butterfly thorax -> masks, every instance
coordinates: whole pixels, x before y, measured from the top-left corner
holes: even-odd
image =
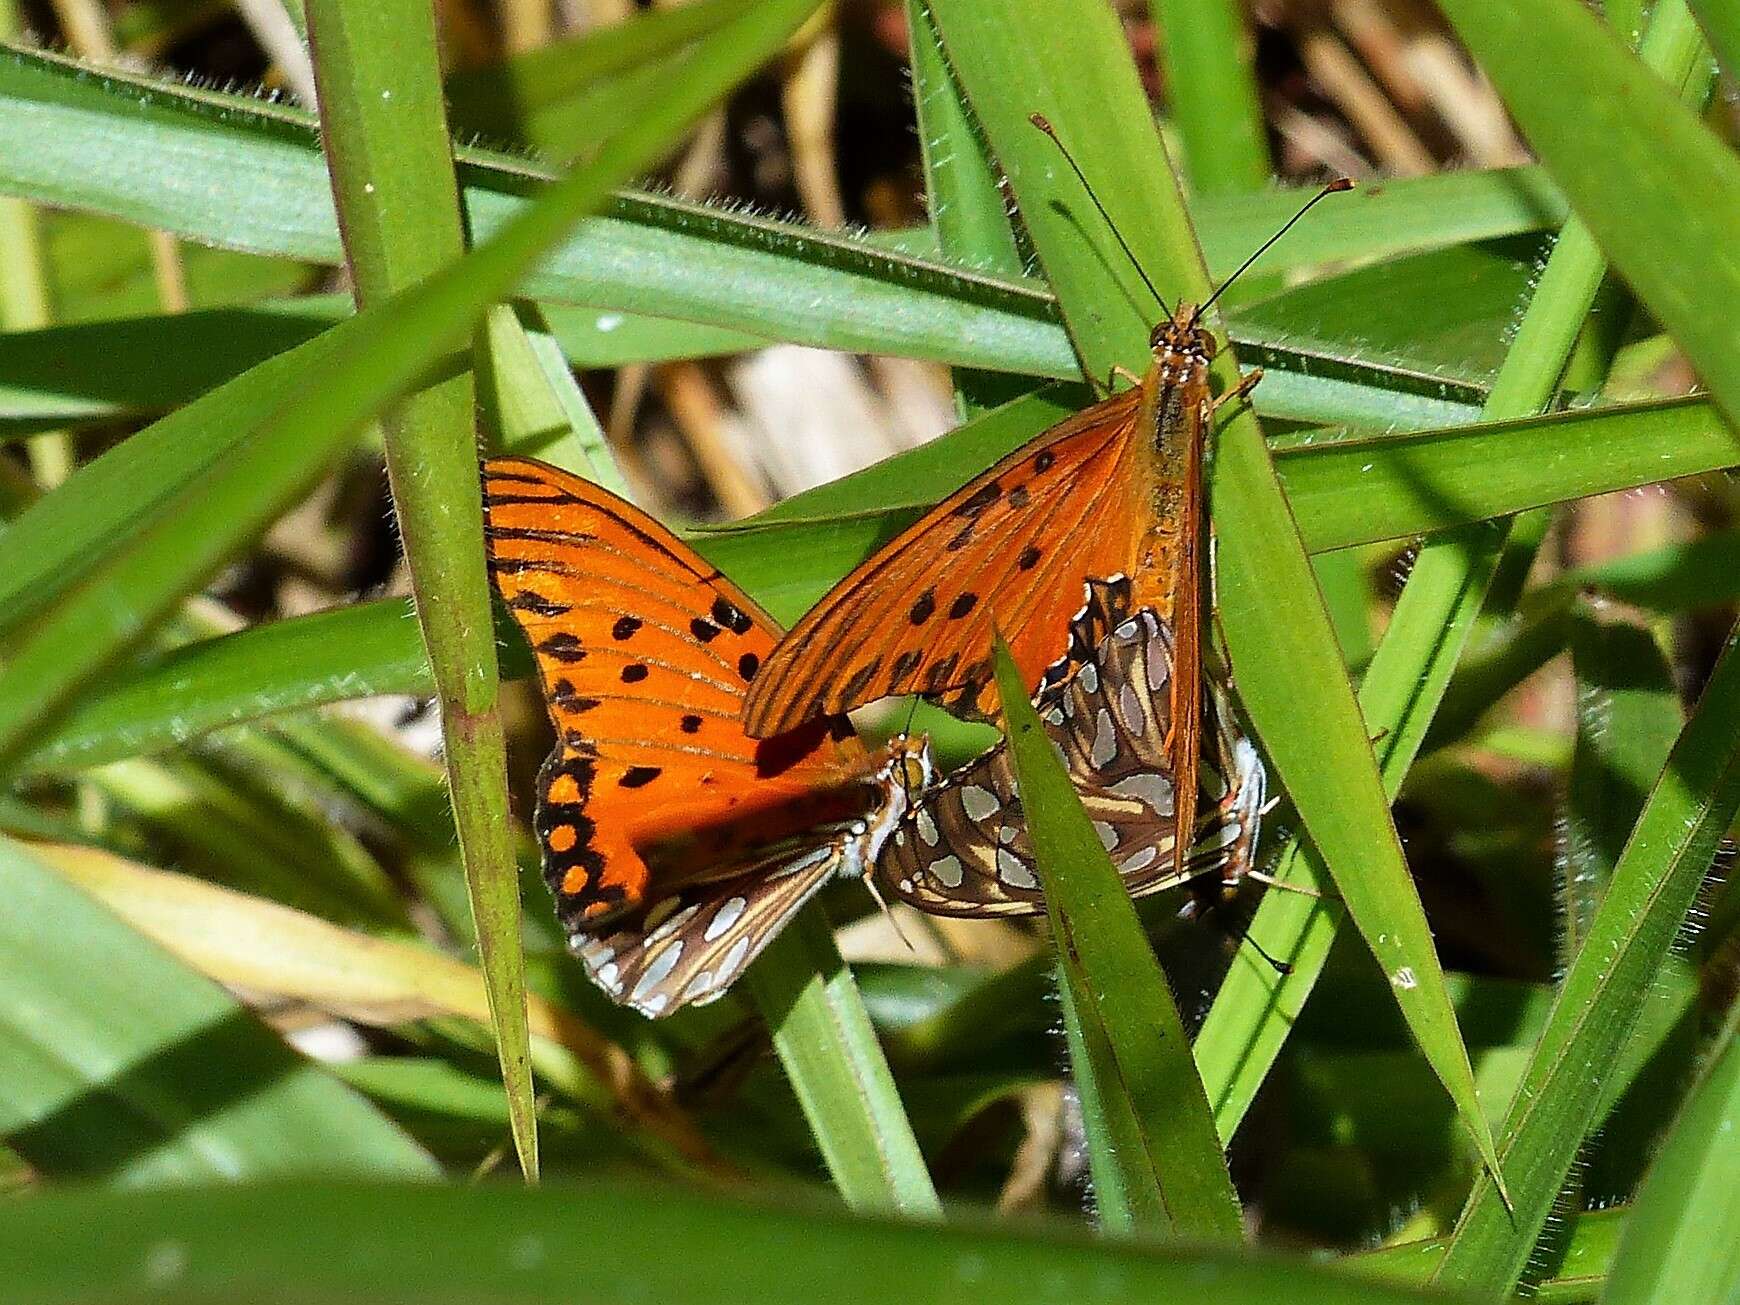
[[[1140,535],[1133,550],[1134,606],[1150,608],[1168,622],[1174,617],[1181,569],[1194,564],[1202,525],[1201,490],[1204,444],[1214,406],[1208,369],[1216,353],[1214,337],[1197,322],[1195,306],[1181,303],[1171,317],[1157,324],[1151,335],[1152,362],[1142,381],[1141,431],[1146,435],[1135,451],[1147,464],[1134,482],[1142,486],[1147,499],[1134,524]]]

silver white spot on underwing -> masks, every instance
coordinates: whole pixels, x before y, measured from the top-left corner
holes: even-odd
[[[742,964],[751,944],[751,938],[747,936],[740,938],[733,944],[719,964],[716,983],[722,986],[730,981]]]
[[[1099,689],[1099,675],[1097,666],[1091,661],[1083,665],[1079,673],[1079,681],[1084,692],[1091,695],[1097,693]]]
[[[998,876],[1001,881],[1012,887],[1027,889],[1038,888],[1038,882],[1032,871],[1023,861],[1007,848],[999,848],[997,855]]]
[[[1156,846],[1147,844],[1118,863],[1120,873],[1128,874],[1145,868],[1158,858],[1159,852]]]
[[[1093,821],[1093,828],[1104,848],[1108,851],[1114,849],[1119,841],[1117,831],[1110,823],[1103,821]]]
[[[934,847],[938,844],[940,836],[935,821],[928,810],[920,808],[916,814],[915,821],[919,835],[927,846]]]
[[[747,899],[741,896],[734,896],[721,905],[710,920],[703,934],[704,941],[713,942],[729,930],[741,917],[747,906]]]
[[[1096,729],[1090,752],[1090,762],[1097,767],[1105,767],[1117,756],[1118,746],[1116,731],[1110,711],[1102,706],[1096,716]]]
[[[940,883],[949,888],[958,888],[964,880],[964,869],[959,859],[953,855],[948,855],[931,863],[929,870]]]
[[[1142,771],[1120,780],[1109,787],[1109,791],[1117,796],[1137,799],[1161,815],[1171,815],[1174,809],[1174,786],[1166,776],[1156,771]]]
[[[999,810],[1001,804],[993,793],[976,785],[967,785],[962,788],[960,798],[963,810],[970,820],[976,823],[985,821]]]
[[[677,964],[684,949],[684,944],[680,939],[662,950],[641,975],[630,995],[630,1002],[641,1002],[655,989],[667,979]]]
[[[1119,708],[1126,727],[1130,733],[1139,735],[1145,731],[1146,719],[1139,696],[1132,685],[1126,683],[1121,688],[1119,696]]]

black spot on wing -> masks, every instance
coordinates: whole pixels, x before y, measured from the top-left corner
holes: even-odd
[[[562,631],[554,633],[536,645],[536,650],[561,663],[572,664],[584,660],[587,654],[578,637],[570,632]]]

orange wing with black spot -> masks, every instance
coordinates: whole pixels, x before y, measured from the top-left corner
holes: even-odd
[[[1140,444],[1143,389],[1139,386],[1098,403],[1005,458],[948,497],[840,583],[798,623],[772,653],[749,693],[743,723],[752,736],[773,736],[817,715],[834,714],[890,694],[918,692],[972,715],[992,678],[990,652],[994,629],[1002,632],[1027,685],[1037,684],[1046,666],[1059,656],[1086,581],[1131,573],[1148,520]]]
[[[888,783],[840,719],[818,720],[776,739],[753,740],[739,724],[744,694],[779,635],[778,627],[749,598],[656,520],[596,485],[533,460],[506,458],[485,465],[486,533],[493,581],[532,649],[558,743],[540,773],[536,828],[561,919],[595,979],[619,1000],[654,1014],[717,995],[801,904],[847,861],[863,860],[866,817],[889,799]]]

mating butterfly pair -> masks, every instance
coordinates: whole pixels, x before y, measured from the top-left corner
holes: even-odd
[[[591,978],[616,1000],[653,1017],[717,998],[803,905],[831,880],[879,873],[895,896],[931,912],[971,916],[1043,912],[1012,769],[1002,745],[943,779],[934,775],[926,742],[897,738],[878,754],[864,748],[839,713],[817,716],[768,739],[753,739],[742,723],[746,699],[781,634],[751,599],[650,516],[588,482],[531,460],[499,458],[486,466],[487,535],[495,584],[534,651],[558,743],[540,773],[536,825],[558,911]],[[1088,605],[1068,623],[1068,650],[1043,675],[1035,701],[1132,893],[1151,892],[1216,868],[1235,878],[1250,862],[1262,798],[1262,768],[1217,693],[1210,713],[1216,733],[1205,770],[1214,800],[1179,871],[1172,828],[1180,805],[1169,754],[1176,659],[1173,634],[1154,610],[1133,608],[1130,583],[1090,585]]]

